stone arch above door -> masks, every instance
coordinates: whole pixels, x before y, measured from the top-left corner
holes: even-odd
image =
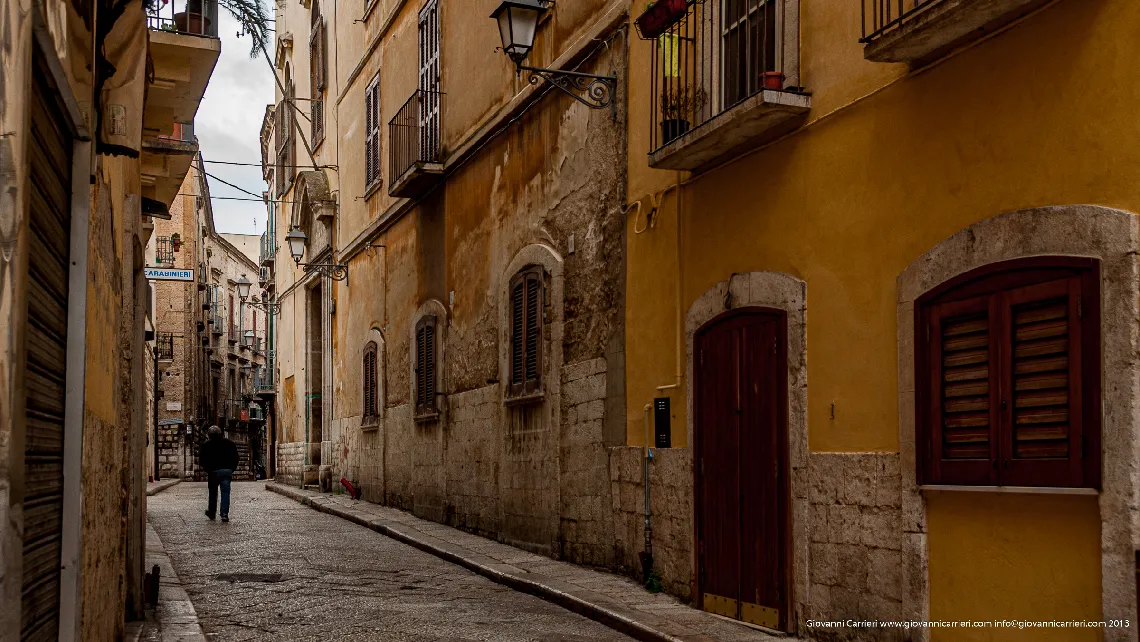
[[[685,319],[687,436],[689,445],[694,444],[694,340],[699,329],[725,311],[753,307],[781,310],[787,314],[787,383],[788,399],[787,420],[790,473],[791,538],[792,626],[798,630],[799,622],[807,615],[809,546],[808,459],[806,344],[806,282],[784,273],[767,271],[732,274],[727,280],[716,283],[689,306]],[[696,550],[694,529],[692,549]]]

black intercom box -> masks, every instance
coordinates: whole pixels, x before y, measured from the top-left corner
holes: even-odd
[[[670,398],[666,397],[662,397],[654,399],[654,421],[655,443],[655,448],[671,448],[671,425]]]

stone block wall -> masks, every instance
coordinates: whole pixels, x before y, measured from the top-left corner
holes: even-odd
[[[809,456],[810,500],[809,612],[807,618],[827,620],[860,619],[897,620],[914,615],[904,613],[903,601],[906,590],[900,484],[899,454],[895,453],[813,453]],[[865,639],[905,639],[889,637],[897,631],[865,631]]]
[[[185,455],[183,443],[182,426],[178,425],[171,426],[158,426],[158,445],[159,474],[161,479],[180,478],[184,476],[185,467]]]
[[[276,481],[287,485],[300,486],[303,480],[307,442],[277,443],[277,460]]]
[[[615,559],[613,540],[614,526],[609,469],[609,454],[603,440],[607,375],[605,358],[596,358],[563,367],[561,384],[562,427],[560,445],[560,485],[564,491],[560,495],[561,557],[571,562],[609,567]]]
[[[488,386],[450,396],[448,403],[450,418],[448,429],[444,471],[447,491],[447,524],[491,538],[499,531],[498,471],[499,467],[498,444],[498,428],[501,403],[498,386]]]

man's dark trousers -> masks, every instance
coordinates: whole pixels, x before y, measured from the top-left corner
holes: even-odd
[[[218,501],[218,491],[220,486],[221,494],[221,517],[228,518],[230,499],[231,480],[233,472],[233,469],[218,469],[208,473],[208,491],[209,495],[208,504],[208,512],[211,517],[215,515]]]

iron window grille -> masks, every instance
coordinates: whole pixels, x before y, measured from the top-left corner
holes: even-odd
[[[156,251],[155,258],[156,264],[165,265],[173,265],[175,261],[175,254],[173,248],[173,244],[170,237],[161,236],[156,238]]]
[[[171,333],[160,333],[156,334],[156,358],[159,360],[172,361],[174,350],[174,335]]]

